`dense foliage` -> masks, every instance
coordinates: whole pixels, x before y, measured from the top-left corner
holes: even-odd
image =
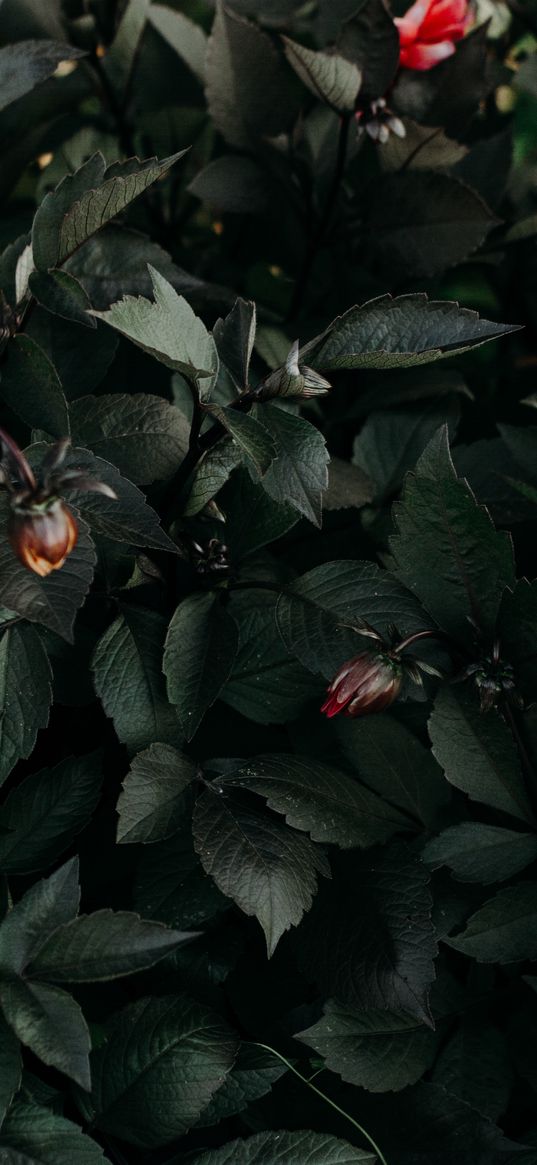
[[[532,0],[430,0],[409,10],[371,0],[0,0],[0,426],[0,448],[0,1165],[474,1165],[537,1165],[537,585],[537,391],[537,4]]]

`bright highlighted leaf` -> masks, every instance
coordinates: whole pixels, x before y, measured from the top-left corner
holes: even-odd
[[[218,354],[212,337],[185,299],[177,293],[167,280],[149,265],[155,301],[151,301],[142,297],[127,296],[111,306],[109,310],[93,314],[104,321],[168,367],[200,382],[205,396],[209,393],[218,371]]]
[[[32,234],[33,257],[36,268],[42,270],[59,267],[92,236],[167,172],[185,151],[181,151],[162,161],[153,158],[145,161],[134,158],[107,166],[101,153],[94,154],[73,174],[67,174],[55,189],[47,194],[41,203],[34,219]]]

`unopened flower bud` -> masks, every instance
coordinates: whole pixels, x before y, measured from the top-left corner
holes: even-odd
[[[113,499],[118,497],[108,484],[95,479],[79,468],[63,468],[70,442],[68,438],[60,439],[46,452],[37,475],[16,443],[4,430],[0,429],[0,484],[9,491],[11,511],[8,528],[8,535],[13,550],[24,566],[43,577],[60,568],[76,544],[78,535],[78,524],[72,512],[59,495],[60,491],[72,489],[96,492]]]
[[[68,554],[74,549],[78,535],[78,526],[73,514],[62,500],[56,497],[40,503],[29,502],[14,506],[10,517],[8,530],[10,542],[19,560],[28,568],[42,577],[62,567]]]
[[[276,397],[298,397],[304,399],[326,394],[331,388],[331,383],[316,371],[299,363],[299,342],[295,341],[288,355],[284,365],[274,371],[267,378],[260,386],[258,392],[259,399],[270,399]]]
[[[328,689],[328,697],[321,709],[330,718],[342,711],[348,716],[355,717],[374,712],[379,712],[391,705],[400,693],[403,677],[403,668],[401,662],[387,654],[372,650],[365,650],[345,663],[336,674]]]

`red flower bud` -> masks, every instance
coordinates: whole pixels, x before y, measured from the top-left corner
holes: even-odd
[[[74,516],[62,500],[56,497],[40,503],[14,505],[9,524],[9,538],[13,549],[23,565],[42,577],[63,566],[66,558],[75,546],[78,535],[78,527]]]
[[[416,0],[403,16],[394,18],[400,36],[400,66],[413,70],[426,71],[455,53],[455,43],[463,37],[471,22],[471,15],[468,0]]]
[[[345,663],[336,674],[328,689],[328,697],[321,709],[328,717],[332,717],[343,710],[347,716],[355,717],[374,712],[378,712],[389,706],[398,696],[402,686],[403,670],[399,660],[372,650],[365,650]]]

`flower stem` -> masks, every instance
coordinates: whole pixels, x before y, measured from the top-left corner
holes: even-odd
[[[292,1063],[276,1050],[270,1046],[256,1042],[257,1046],[277,1057],[298,1079],[312,1091],[354,1126],[365,1139],[377,1155],[381,1165],[388,1165],[387,1160],[378,1146],[366,1129],[358,1123],[355,1119],[312,1083],[311,1080],[305,1077],[294,1067]]]
[[[414,633],[407,637],[398,644],[395,650],[398,654],[404,650],[415,642],[428,638],[437,638],[444,639],[448,637],[441,630],[425,630],[423,631]]]
[[[297,280],[290,308],[287,317],[287,322],[291,322],[299,315],[308,286],[317,255],[331,221],[336,206],[345,169],[351,118],[351,114],[344,114],[341,118],[337,155],[333,178],[322,216],[308,248],[301,271]]]

